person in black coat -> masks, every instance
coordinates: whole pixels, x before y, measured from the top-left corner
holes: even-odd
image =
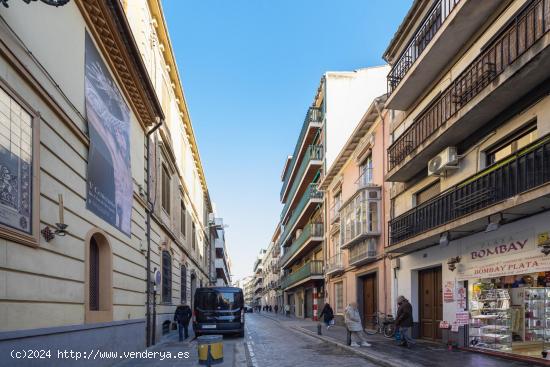
[[[179,305],[176,309],[174,316],[174,321],[176,321],[178,325],[179,339],[180,343],[183,339],[184,334],[186,339],[189,337],[188,332],[188,328],[190,320],[191,320],[192,314],[191,308],[187,305]]]
[[[398,309],[396,318],[395,323],[396,327],[400,330],[402,342],[398,345],[407,347],[411,344],[415,344],[415,343],[410,336],[409,333],[413,325],[412,305],[410,303],[404,296],[399,296],[397,300],[398,304]]]
[[[324,317],[324,322],[326,325],[328,330],[332,325],[331,324],[331,323],[334,318],[334,314],[333,310],[329,304],[330,303],[326,303],[319,317]]]

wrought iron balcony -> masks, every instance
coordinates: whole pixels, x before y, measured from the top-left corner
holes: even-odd
[[[393,170],[421,145],[460,111],[470,101],[479,94],[501,74],[508,69],[512,63],[538,41],[544,34],[550,30],[550,22],[544,20],[549,17],[548,10],[550,0],[537,0],[524,10],[500,32],[498,37],[492,41],[476,59],[433,101],[393,143],[388,149],[389,171]]]
[[[288,288],[311,277],[322,278],[323,274],[323,261],[315,260],[307,263],[296,271],[292,273],[285,275],[281,280],[281,288],[284,289]]]
[[[516,154],[495,164],[426,202],[406,212],[390,221],[390,244],[395,244],[456,220],[542,185],[550,183],[550,137],[543,137]]]
[[[293,211],[288,222],[284,225],[284,229],[281,238],[281,244],[285,243],[289,235],[293,229],[298,220],[302,215],[304,210],[310,202],[322,203],[323,196],[323,192],[319,191],[316,183],[311,183],[306,190],[296,207]]]
[[[322,241],[323,237],[323,229],[324,227],[322,223],[309,223],[303,228],[302,232],[285,252],[279,261],[279,265],[283,266],[287,263],[290,258],[299,252],[304,246],[306,244],[312,241]]]
[[[343,271],[344,270],[342,253],[339,253],[335,255],[328,259],[326,266],[326,272],[325,270],[326,275],[329,275],[338,273]]]
[[[451,13],[461,0],[439,0],[426,17],[412,38],[410,42],[390,71],[387,78],[388,86],[388,95],[394,91],[418,58],[425,50]]]
[[[349,262],[350,266],[356,266],[364,264],[368,262],[376,261],[377,256],[376,245],[376,240],[371,238],[359,243],[349,248]]]
[[[283,185],[280,193],[281,201],[283,201],[285,191],[288,185],[291,180],[296,163],[300,157],[299,157],[301,148],[304,140],[309,130],[312,126],[318,128],[322,127],[323,117],[322,109],[314,107],[310,107],[307,113],[294,151],[292,157],[290,164],[286,171],[283,181]]]
[[[303,184],[301,181],[307,170],[309,174],[305,176],[307,182],[309,177],[309,183],[314,177],[314,176],[322,164],[323,154],[323,146],[319,145],[310,145],[307,149],[305,154],[301,162],[300,167],[294,178],[292,186],[288,194],[286,195],[287,199],[285,204],[281,213],[281,219],[282,221],[287,214],[295,195]]]

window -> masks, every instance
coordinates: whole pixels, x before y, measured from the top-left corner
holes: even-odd
[[[194,221],[192,224],[192,249],[195,250],[196,248],[196,227]]]
[[[435,197],[440,193],[440,182],[438,179],[437,181],[431,184],[419,191],[415,194],[415,201],[417,206],[422,204]]]
[[[373,175],[372,156],[368,156],[361,165],[360,168],[360,172],[359,183],[361,187],[371,184],[373,179]]]
[[[487,165],[491,165],[515,153],[520,150],[534,141],[538,138],[538,131],[536,128],[536,126],[530,125],[527,129],[522,131],[507,139],[502,143],[491,149],[486,152],[487,161]]]
[[[181,201],[180,214],[180,230],[181,234],[185,236],[186,234],[186,210],[185,205],[183,201]]]
[[[36,237],[33,242],[37,242],[38,211],[34,214],[33,210],[38,203],[35,193],[35,189],[38,185],[34,176],[38,176],[37,168],[32,145],[37,145],[37,137],[33,133],[33,117],[20,104],[0,87],[0,178],[0,225],[5,226],[7,231],[15,230]]]
[[[344,309],[343,294],[343,284],[344,283],[340,282],[334,284],[335,300],[335,304],[336,308],[335,312],[338,313],[343,313]]]
[[[181,266],[180,273],[180,285],[181,303],[186,303],[187,299],[187,271],[186,267],[183,263]]]
[[[93,236],[90,241],[89,258],[89,309],[92,311],[99,311],[99,270],[100,272],[99,263],[99,247],[95,238]]]
[[[342,228],[340,229],[341,245],[345,245],[357,239],[361,236],[370,233],[375,233],[380,232],[379,224],[380,222],[379,216],[380,196],[378,189],[362,190],[342,208],[341,213]]]
[[[172,289],[172,273],[171,269],[172,261],[170,252],[165,249],[162,253],[162,302],[170,304],[172,295],[171,293]]]
[[[162,167],[162,206],[165,211],[170,215],[170,175],[166,166],[164,164]]]

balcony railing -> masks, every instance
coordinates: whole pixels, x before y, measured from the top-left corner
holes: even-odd
[[[307,113],[294,151],[292,157],[291,161],[284,176],[283,185],[281,189],[280,196],[282,200],[283,195],[290,180],[290,176],[296,162],[299,151],[306,133],[311,123],[322,123],[323,119],[322,109],[314,107],[310,107]]]
[[[344,269],[342,257],[342,253],[339,253],[335,255],[328,259],[326,266],[326,271],[325,271],[327,275],[330,274],[343,271]]]
[[[301,233],[283,255],[280,260],[279,263],[281,266],[287,262],[295,253],[299,251],[302,246],[310,239],[314,237],[323,237],[323,228],[324,228],[322,223],[308,223],[304,228]]]
[[[373,184],[373,168],[369,168],[364,170],[360,176],[356,181],[356,184],[357,190],[367,187],[375,186],[375,184]]]
[[[307,263],[296,271],[292,273],[288,274],[282,278],[281,283],[281,288],[285,289],[291,286],[296,283],[304,280],[310,277],[315,276],[323,276],[323,261],[315,260]]]
[[[376,260],[377,255],[376,246],[376,241],[373,239],[369,239],[359,243],[355,245],[349,249],[349,264],[353,266]]]
[[[307,149],[299,169],[296,175],[292,186],[289,193],[288,193],[286,202],[281,213],[281,220],[285,217],[292,201],[292,199],[298,189],[300,185],[300,181],[311,161],[321,161],[323,158],[323,146],[319,145],[310,145]]]
[[[550,182],[550,137],[545,137],[535,142],[516,154],[491,166],[441,194],[393,219],[389,222],[391,244],[395,244],[437,227],[473,213],[542,185]]]
[[[323,192],[319,191],[316,183],[311,183],[303,195],[293,212],[288,222],[284,225],[284,229],[282,234],[280,238],[281,238],[282,243],[286,242],[288,236],[290,232],[293,227],[310,200],[314,199],[323,200]]]
[[[389,163],[389,169],[392,170],[442,126],[453,117],[469,102],[537,41],[550,29],[550,22],[547,21],[549,0],[537,0],[519,14],[483,52],[473,61],[427,109],[420,114],[417,118],[395,141],[388,149]]]
[[[424,51],[437,33],[448,17],[460,2],[460,0],[439,0],[434,6],[416,32],[408,45],[390,71],[387,78],[388,84],[388,95],[394,91],[418,58]]]

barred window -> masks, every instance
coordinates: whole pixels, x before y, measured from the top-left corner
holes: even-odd
[[[180,283],[181,303],[186,303],[187,299],[187,271],[186,266],[182,264],[181,266],[180,273],[181,271],[180,278]]]
[[[186,208],[184,203],[182,199],[181,203],[180,212],[180,230],[181,234],[185,236],[186,234]]]
[[[162,206],[167,213],[170,214],[170,175],[168,170],[166,166],[163,165],[162,168]]]
[[[172,260],[171,255],[169,251],[164,250],[162,253],[162,302],[170,304],[172,297],[172,272],[171,270],[172,266]]]
[[[193,221],[192,228],[192,249],[195,250],[196,248],[196,227],[194,222]]]
[[[339,282],[334,284],[335,298],[336,313],[343,313],[344,309],[343,294],[343,282]]]
[[[33,118],[20,104],[0,87],[0,224],[27,234],[32,235],[34,230],[32,216],[33,200]]]

